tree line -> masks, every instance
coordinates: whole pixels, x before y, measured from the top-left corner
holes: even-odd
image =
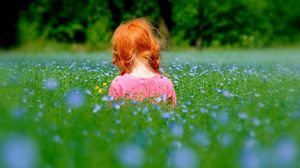
[[[33,42],[39,39],[50,40],[66,43],[80,43],[85,44],[99,48],[104,48],[109,46],[111,37],[114,30],[121,22],[133,18],[147,16],[159,30],[168,45],[183,47],[194,46],[199,48],[203,47],[218,46],[257,47],[264,47],[276,44],[290,43],[300,40],[300,12],[299,8],[300,4],[300,0],[242,0],[142,0],[44,0],[12,0],[12,4],[8,6],[8,10],[0,15],[8,15],[7,23],[2,27],[0,45],[3,47],[7,47],[25,44],[29,42]]]

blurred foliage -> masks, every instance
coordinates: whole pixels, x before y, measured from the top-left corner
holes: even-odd
[[[114,19],[114,27],[117,27],[120,23],[120,22],[139,17],[147,17],[151,20],[153,21],[157,21],[160,14],[159,11],[159,7],[160,7],[157,1],[136,0],[135,0],[112,0],[108,3],[110,3],[110,9],[113,15]]]
[[[92,49],[103,49],[109,47],[110,43],[110,39],[115,28],[123,21],[143,16],[147,17],[158,27],[162,21],[167,23],[166,27],[171,35],[172,46],[181,47],[195,46],[199,48],[204,47],[220,47],[224,46],[245,47],[265,47],[279,44],[292,43],[299,40],[300,34],[300,0],[294,0],[285,1],[281,0],[173,0],[159,0],[155,1],[135,0],[76,0],[76,2],[72,0],[26,0],[27,5],[19,10],[19,18],[16,23],[18,32],[16,34],[19,44],[22,45],[37,39],[41,39],[66,43],[87,45]],[[166,8],[170,8],[171,12],[168,14]],[[167,20],[171,17],[171,21]]]
[[[178,0],[173,0],[173,19],[175,23],[175,27],[173,33],[175,45],[184,43],[188,43],[190,45],[195,45],[199,47],[204,46],[235,45],[246,47],[262,47],[270,45],[275,40],[281,41],[279,40],[287,39],[291,41],[295,40],[295,35],[299,34],[300,26],[298,26],[300,13],[298,7],[300,3],[295,0],[288,1],[276,0],[246,0],[242,1],[236,0],[224,0],[220,1],[214,0],[209,1],[205,0],[188,0],[184,1]]]
[[[26,43],[33,41],[34,41],[38,38],[39,34],[38,33],[38,29],[39,23],[35,21],[31,22],[27,19],[23,17],[22,16],[19,20],[18,25],[18,38],[21,44]]]

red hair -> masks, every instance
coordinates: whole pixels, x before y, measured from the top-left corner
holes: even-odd
[[[132,72],[133,62],[134,64],[135,57],[143,58],[148,61],[149,64],[155,72],[159,73],[159,68],[160,60],[159,62],[160,55],[160,51],[161,45],[159,40],[154,31],[155,29],[151,23],[147,19],[143,18],[140,18],[128,21],[121,24],[119,26],[115,31],[112,38],[113,55],[112,56],[112,63],[118,67],[121,75]]]

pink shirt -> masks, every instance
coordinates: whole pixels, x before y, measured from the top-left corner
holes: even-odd
[[[113,80],[109,89],[108,95],[113,97],[116,98],[124,97],[135,100],[140,101],[141,101],[146,98],[155,98],[156,101],[164,101],[169,100],[174,104],[172,105],[176,105],[176,95],[173,86],[172,82],[166,77],[162,75],[158,74],[157,73],[154,77],[148,78],[141,78],[133,76],[129,74],[125,73],[124,75],[120,76],[118,76]]]

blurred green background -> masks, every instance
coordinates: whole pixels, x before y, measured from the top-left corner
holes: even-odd
[[[105,50],[110,48],[110,40],[114,30],[121,22],[126,20],[144,16],[149,18],[157,28],[161,31],[168,48],[175,49],[200,48],[250,48],[299,46],[300,42],[300,12],[299,8],[300,4],[300,0],[182,0],[65,0],[12,0],[6,5],[1,5],[3,9],[1,13],[4,23],[1,27],[0,49],[12,49],[26,51],[52,51],[65,50],[86,51]]]

